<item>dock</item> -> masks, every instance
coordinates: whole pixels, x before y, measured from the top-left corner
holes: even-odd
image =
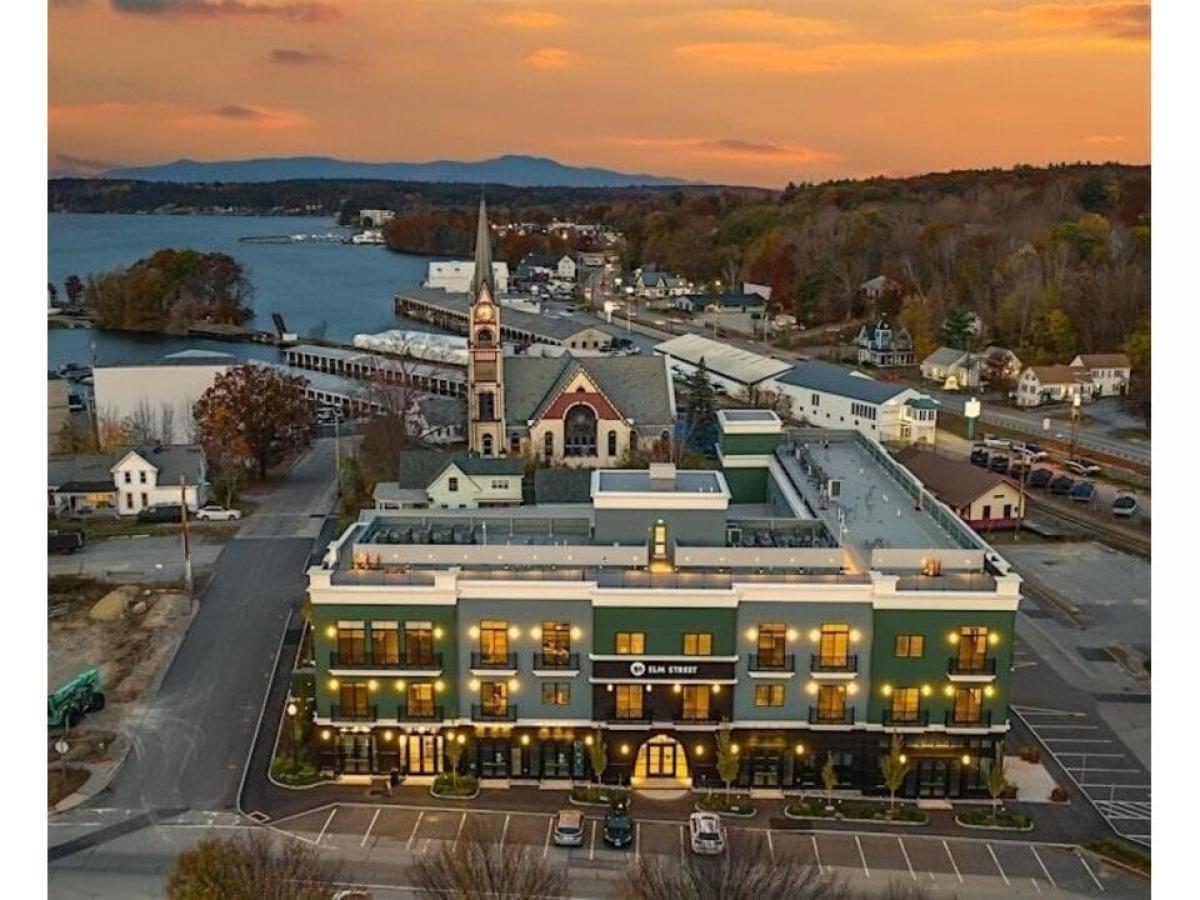
[[[459,398],[466,396],[466,373],[464,367],[417,361],[368,352],[355,348],[309,344],[302,344],[282,349],[287,366],[360,381],[381,380],[385,383],[410,386],[422,392],[439,396]]]

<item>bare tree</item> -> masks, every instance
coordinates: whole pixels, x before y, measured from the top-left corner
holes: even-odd
[[[399,456],[402,451],[420,443],[425,434],[420,423],[419,404],[427,392],[415,386],[413,375],[414,362],[406,358],[390,361],[387,368],[378,370],[368,381],[360,394],[372,410],[363,437],[361,452],[365,465],[378,480],[396,479]]]
[[[153,444],[158,435],[157,414],[147,399],[143,397],[138,401],[130,415],[126,419],[124,424],[132,442],[138,444]]]
[[[163,401],[160,406],[159,415],[159,437],[163,444],[171,444],[175,443],[175,409],[168,401]]]
[[[208,839],[179,854],[167,876],[165,894],[171,900],[207,900],[218,897],[225,900],[325,900],[334,894],[341,865],[327,862],[311,846],[292,840],[273,842],[262,830],[255,830],[242,838]]]
[[[703,859],[693,855],[682,858],[672,855],[643,854],[628,867],[617,885],[616,895],[623,900],[758,900],[841,900],[850,896],[843,884],[834,877],[823,875],[814,868],[792,860],[769,861],[762,854],[729,851],[716,858]]]
[[[444,900],[448,897],[469,898],[501,897],[506,898],[545,898],[570,896],[567,869],[545,858],[536,848],[526,845],[500,846],[498,841],[485,838],[475,820],[469,820],[456,843],[442,842],[438,852],[416,857],[412,868],[414,884],[419,894],[432,900]]]

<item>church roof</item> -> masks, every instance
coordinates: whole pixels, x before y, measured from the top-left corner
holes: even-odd
[[[671,427],[671,386],[664,357],[574,357],[569,354],[559,358],[507,357],[504,363],[505,401],[506,418],[513,425],[522,425],[531,420],[563,389],[577,370],[584,371],[624,417],[643,429]]]
[[[474,258],[475,266],[470,288],[470,297],[473,303],[479,296],[482,288],[486,283],[490,296],[495,300],[498,296],[493,272],[490,229],[488,223],[485,199],[481,196],[479,208]]]

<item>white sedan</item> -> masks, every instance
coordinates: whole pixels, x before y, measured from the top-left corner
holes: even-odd
[[[213,504],[209,504],[196,511],[196,519],[204,521],[225,521],[238,520],[242,517],[240,510],[234,509],[229,509]]]
[[[701,855],[717,855],[723,853],[725,846],[724,830],[718,815],[710,812],[693,812],[689,818],[690,842],[693,853]]]

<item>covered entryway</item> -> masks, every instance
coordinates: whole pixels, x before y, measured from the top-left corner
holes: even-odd
[[[690,785],[690,773],[685,752],[680,742],[667,735],[658,735],[647,740],[639,749],[635,763],[633,776],[637,783],[643,786],[666,785]]]

